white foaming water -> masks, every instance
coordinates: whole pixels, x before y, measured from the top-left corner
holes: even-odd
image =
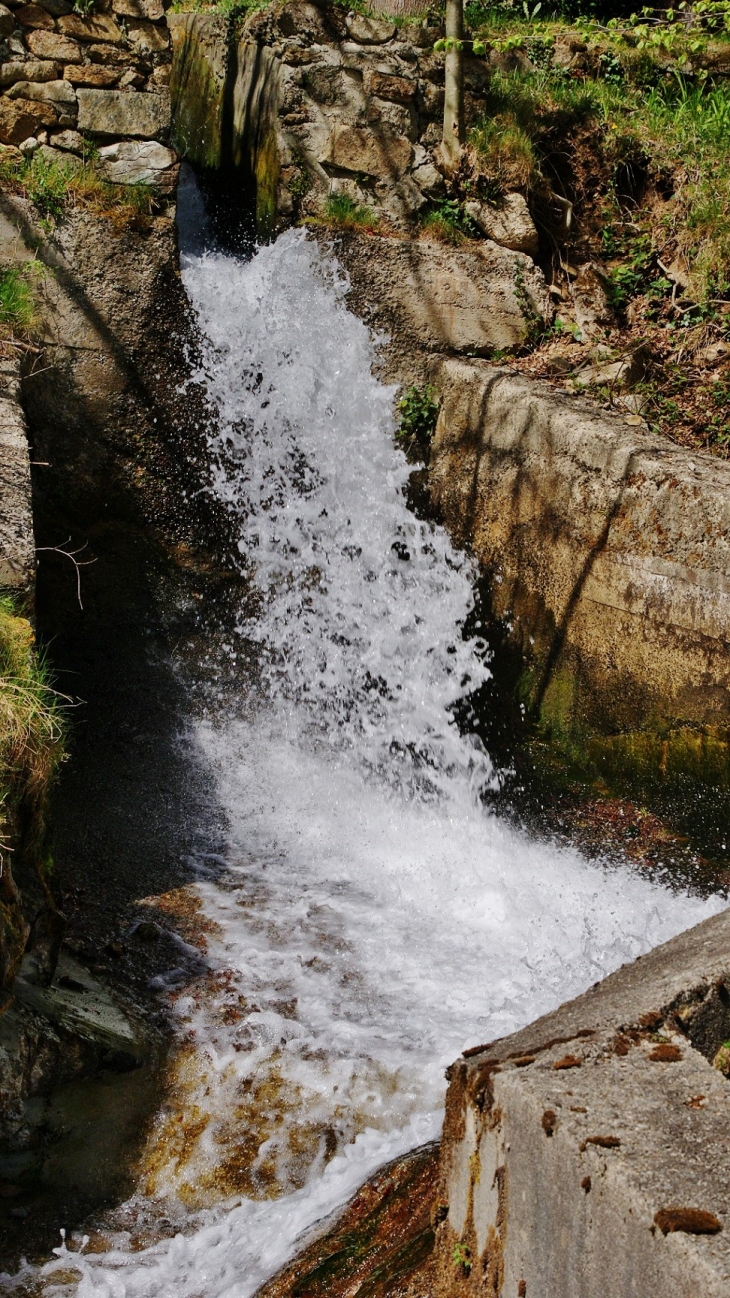
[[[449,705],[486,678],[482,643],[464,640],[460,630],[472,604],[470,562],[453,550],[443,530],[415,520],[403,502],[407,463],[393,442],[392,391],[371,376],[373,349],[366,328],[345,309],[346,283],[330,260],[302,232],[288,232],[245,264],[219,254],[189,257],[184,282],[207,341],[203,376],[219,428],[212,441],[215,488],[239,520],[241,552],[253,562],[261,598],[255,623],[241,617],[240,632],[260,645],[261,681],[239,716],[218,715],[197,726],[200,744],[218,773],[219,795],[230,819],[228,868],[221,880],[197,885],[205,912],[214,925],[208,955],[216,974],[206,994],[182,993],[176,1007],[198,1056],[187,1082],[187,1102],[203,1120],[185,1160],[166,1164],[154,1192],[194,1204],[189,1232],[137,1254],[124,1249],[81,1260],[80,1298],[246,1298],[290,1253],[298,1236],[344,1199],[377,1164],[439,1133],[445,1066],[465,1047],[513,1030],[636,955],[721,907],[670,892],[630,872],[591,865],[574,852],[534,843],[484,812],[477,795],[493,776],[487,754],[450,724]],[[239,1196],[210,1208],[217,1171]]]

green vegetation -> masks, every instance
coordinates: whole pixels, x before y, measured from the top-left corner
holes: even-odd
[[[10,268],[0,271],[0,338],[16,338],[29,339],[33,337],[39,323],[39,319],[34,282],[42,270],[37,262],[30,261],[21,268]]]
[[[470,1274],[472,1267],[471,1253],[469,1248],[458,1241],[454,1246],[452,1255],[454,1264],[461,1269],[466,1277]]]
[[[67,165],[49,162],[38,152],[29,160],[6,157],[0,160],[0,181],[9,189],[24,193],[33,202],[46,228],[51,228],[63,218],[65,212],[74,207],[86,207],[120,225],[143,221],[153,213],[159,198],[151,187],[143,184],[129,185],[116,185],[108,182],[100,176],[92,145],[82,167],[75,168],[72,162]]]
[[[0,814],[6,821],[21,798],[37,800],[48,784],[63,755],[63,727],[60,708],[60,696],[51,688],[46,664],[35,649],[33,632],[30,623],[17,613],[11,599],[0,596]]]
[[[326,201],[323,220],[325,224],[331,225],[343,229],[358,229],[364,231],[375,232],[379,227],[379,219],[371,209],[364,205],[359,205],[347,194],[343,192],[337,192],[330,195]]]
[[[422,387],[414,386],[408,388],[398,403],[400,421],[396,437],[406,453],[417,458],[427,458],[438,416],[439,402],[435,389],[430,384]]]
[[[461,202],[455,199],[444,199],[435,204],[422,220],[422,229],[440,241],[454,245],[461,243],[465,238],[474,237],[477,233],[477,228]]]

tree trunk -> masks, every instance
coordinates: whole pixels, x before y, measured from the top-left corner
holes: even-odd
[[[443,149],[444,161],[449,168],[455,170],[459,163],[464,139],[463,82],[463,53],[461,47],[463,36],[463,0],[446,0],[446,38],[456,40],[457,47],[447,50],[445,61],[445,88],[443,138]]]

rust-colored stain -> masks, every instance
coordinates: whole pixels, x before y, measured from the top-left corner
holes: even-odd
[[[586,1176],[582,1178],[580,1183],[581,1187],[587,1195],[590,1191],[592,1186],[591,1178],[590,1176]]]
[[[590,1144],[592,1145],[607,1149],[612,1149],[620,1147],[622,1141],[618,1137],[611,1135],[594,1135],[586,1138],[579,1147],[580,1152],[584,1152]]]
[[[554,1062],[552,1066],[554,1070],[565,1070],[573,1068],[581,1067],[583,1062],[580,1058],[575,1055],[569,1054]]]
[[[557,1114],[552,1110],[548,1109],[542,1114],[541,1125],[547,1137],[552,1137],[557,1125]]]
[[[701,1209],[681,1207],[670,1207],[658,1211],[654,1218],[654,1223],[665,1236],[670,1233],[680,1232],[698,1235],[708,1234],[713,1235],[719,1233],[722,1229],[722,1223],[713,1213]]]
[[[678,1046],[668,1043],[661,1043],[654,1047],[649,1053],[649,1059],[658,1062],[676,1062],[682,1059],[683,1055],[681,1050]]]
[[[535,1062],[536,1056],[534,1055],[524,1055],[511,1060],[515,1067],[520,1068],[526,1067]]]
[[[687,1108],[694,1109],[702,1109],[706,1107],[707,1100],[705,1095],[700,1094],[698,1095],[689,1097],[684,1103]]]

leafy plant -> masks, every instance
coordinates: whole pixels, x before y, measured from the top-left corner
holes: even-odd
[[[419,453],[427,457],[438,417],[439,400],[435,390],[431,385],[409,387],[398,402],[398,409],[401,420],[395,436],[407,453]]]
[[[47,221],[55,222],[62,216],[68,192],[70,171],[48,162],[39,151],[33,157],[27,168],[23,179],[27,194],[43,218]]]
[[[441,241],[456,245],[466,238],[475,237],[478,232],[477,227],[461,203],[455,199],[444,199],[439,201],[423,219],[422,227]]]
[[[464,1274],[468,1276],[471,1272],[472,1266],[471,1254],[470,1249],[459,1241],[455,1244],[452,1255],[454,1264],[462,1270]]]

